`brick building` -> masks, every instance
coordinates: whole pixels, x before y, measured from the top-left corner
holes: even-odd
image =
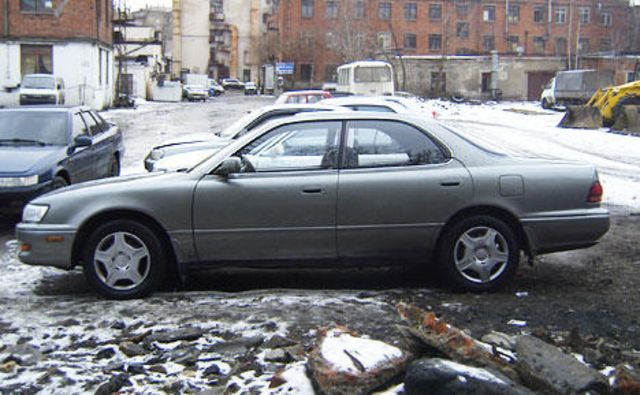
[[[13,104],[17,102],[15,88],[24,74],[37,73],[50,73],[62,78],[65,83],[65,95],[67,104],[86,104],[99,109],[110,105],[113,93],[113,78],[112,23],[113,5],[111,0],[0,0],[0,72],[0,85],[4,91],[0,95],[0,104]]]
[[[493,50],[497,50],[502,59],[516,58],[555,66],[545,71],[552,74],[556,69],[583,67],[599,63],[592,61],[594,57],[637,50],[635,10],[627,0],[508,0],[503,1],[477,0],[278,0],[276,7],[277,32],[267,39],[277,43],[276,57],[281,61],[294,62],[296,66],[292,86],[317,86],[326,81],[335,80],[335,66],[356,59],[377,58],[397,62],[398,56],[416,59],[422,57],[426,63],[449,56],[460,56],[484,58]]]

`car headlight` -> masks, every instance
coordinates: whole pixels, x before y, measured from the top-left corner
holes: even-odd
[[[48,211],[49,206],[45,205],[31,204],[27,204],[23,210],[22,222],[29,223],[37,223],[41,221],[44,217]]]
[[[38,174],[33,176],[19,177],[4,177],[0,178],[0,187],[21,187],[30,186],[38,184],[39,180]]]
[[[150,154],[150,158],[155,161],[156,161],[164,157],[164,150],[160,149],[153,149]]]

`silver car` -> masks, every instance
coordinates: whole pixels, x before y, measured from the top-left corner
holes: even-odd
[[[273,262],[318,262],[339,267],[347,262],[420,262],[446,275],[454,285],[476,292],[498,287],[514,275],[522,252],[529,256],[592,246],[609,230],[609,213],[600,206],[602,191],[595,168],[588,164],[509,157],[490,151],[437,122],[398,114],[325,112],[285,118],[269,123],[235,140],[190,171],[131,176],[73,186],[35,199],[24,210],[22,222],[16,228],[21,245],[19,257],[26,264],[55,266],[66,269],[81,265],[88,281],[99,293],[112,298],[142,297],[157,289],[169,273],[184,273],[188,267],[246,265],[272,267]]]

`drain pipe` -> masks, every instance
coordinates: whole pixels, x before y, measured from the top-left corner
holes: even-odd
[[[4,5],[3,3],[4,11],[4,36],[8,38],[10,30],[9,25],[9,0],[4,0]]]

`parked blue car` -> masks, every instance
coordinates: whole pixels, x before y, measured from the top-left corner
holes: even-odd
[[[51,190],[84,181],[119,175],[121,159],[124,151],[121,132],[116,125],[105,121],[99,114],[87,107],[28,107],[30,108],[0,109],[0,212],[7,214],[17,214],[28,201]]]

